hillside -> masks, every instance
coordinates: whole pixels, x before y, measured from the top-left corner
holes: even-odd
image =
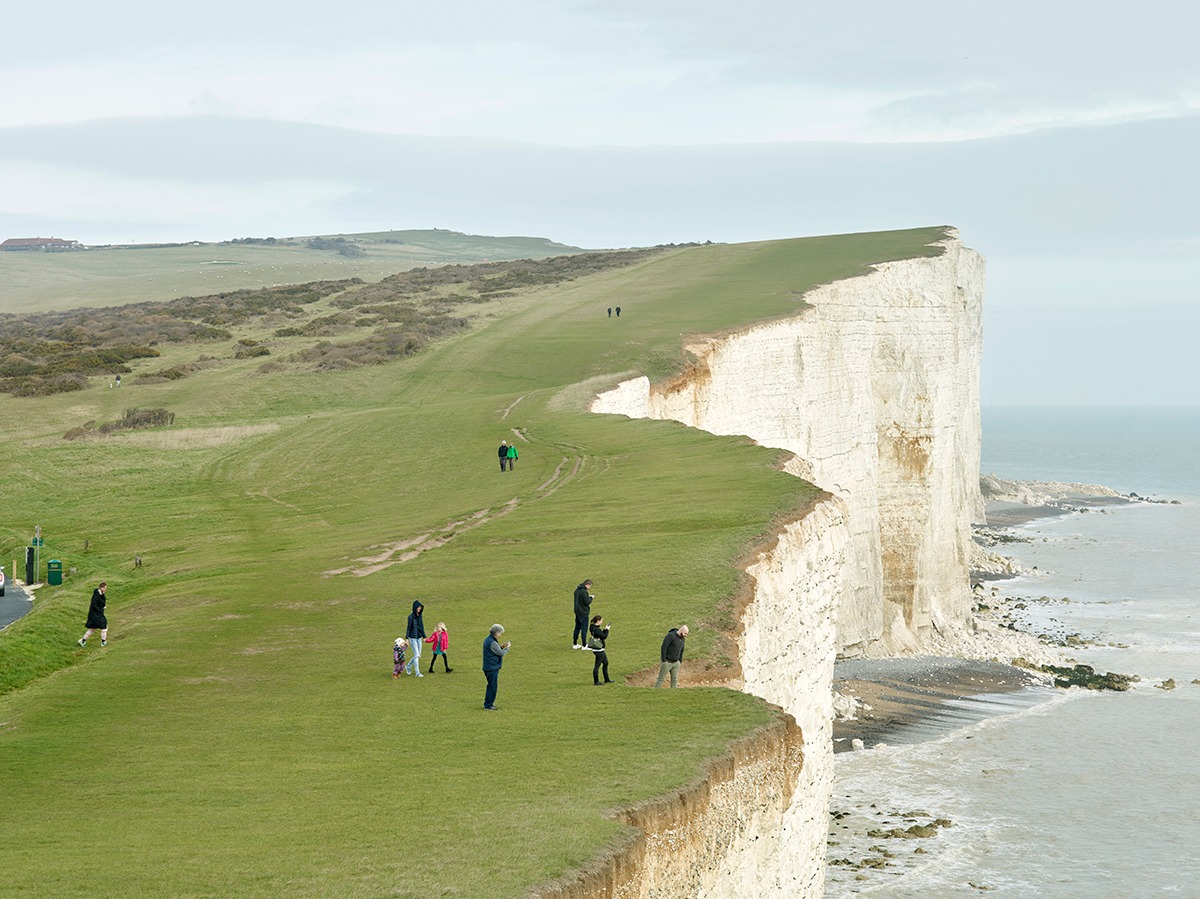
[[[328,338],[304,334],[305,323],[336,313],[339,294],[307,305],[293,335],[259,319],[228,325],[229,337],[201,344],[179,342],[159,359],[129,361],[133,374],[120,389],[93,375],[85,390],[37,398],[0,397],[5,504],[0,557],[13,558],[40,523],[48,556],[75,570],[62,588],[42,588],[33,613],[0,635],[0,671],[25,673],[0,702],[0,768],[7,824],[22,840],[0,846],[7,889],[31,895],[515,895],[586,863],[624,832],[604,811],[654,797],[695,779],[703,762],[778,714],[756,698],[717,686],[658,693],[619,682],[654,664],[667,627],[691,625],[685,671],[693,681],[718,682],[733,672],[733,608],[746,586],[736,563],[818,494],[810,485],[779,470],[783,453],[665,422],[590,415],[585,406],[595,392],[639,373],[659,379],[684,367],[683,339],[795,313],[808,289],[863,272],[873,262],[938,254],[942,228],[913,231],[669,250],[572,280],[514,288],[477,305],[467,327],[395,360],[329,371],[302,358]],[[415,598],[424,601],[426,623],[447,622],[453,673],[392,681],[389,650]],[[595,581],[596,609],[615,624],[609,650],[618,684],[595,689],[588,661],[570,649],[570,592],[586,575]],[[489,625],[499,621],[515,645],[501,675],[500,714],[483,714],[479,648]],[[110,646],[74,648],[91,588],[109,582]],[[86,425],[115,421],[131,407],[174,412],[171,427],[99,435]],[[521,457],[512,473],[496,471],[498,440],[517,441]],[[140,379],[165,365],[195,365],[186,378]],[[244,340],[267,346],[273,358],[237,357]]]
[[[85,306],[102,307],[148,301],[165,301],[184,296],[320,280],[358,277],[370,283],[402,270],[420,266],[547,257],[580,251],[542,238],[480,236],[439,229],[279,238],[259,237],[212,243],[106,246],[71,252],[0,252],[0,313],[64,310]]]

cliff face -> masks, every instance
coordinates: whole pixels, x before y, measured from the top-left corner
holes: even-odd
[[[701,339],[687,348],[696,359],[689,372],[665,384],[652,385],[643,377],[626,382],[594,400],[592,411],[676,420],[718,434],[744,434],[764,445],[788,449],[798,457],[794,472],[844,500],[851,535],[842,572],[837,628],[837,648],[846,655],[911,651],[943,620],[963,620],[970,607],[968,576],[972,519],[983,519],[979,487],[979,369],[982,345],[983,258],[952,237],[939,257],[884,263],[868,275],[821,287],[804,296],[810,306],[794,317],[720,337]]]
[[[735,744],[728,755],[709,763],[704,776],[686,788],[635,808],[623,810],[613,816],[633,827],[628,838],[581,871],[531,892],[531,899],[650,899],[654,897],[727,897],[731,899],[762,895],[759,881],[787,868],[783,848],[786,838],[785,820],[804,761],[799,730],[794,721],[781,717]],[[799,894],[775,891],[778,896]]]
[[[868,275],[827,285],[804,296],[809,306],[791,318],[696,342],[688,348],[696,361],[687,373],[663,385],[635,378],[595,398],[592,411],[675,420],[719,434],[740,434],[795,454],[787,469],[831,493],[783,531],[747,570],[754,580],[754,598],[744,612],[739,645],[745,690],[780,705],[796,720],[803,735],[803,768],[795,777],[791,800],[781,816],[760,815],[757,823],[773,829],[733,841],[707,865],[717,879],[687,884],[657,878],[674,873],[675,844],[652,836],[645,845],[659,861],[641,861],[619,889],[585,895],[819,896],[823,893],[828,807],[832,777],[832,668],[837,653],[882,655],[918,650],[934,628],[966,620],[970,607],[971,521],[983,519],[979,487],[979,377],[984,260],[951,236],[939,257],[885,263]],[[727,810],[697,816],[722,832]],[[677,824],[646,821],[658,833],[675,834]],[[748,880],[735,869],[752,860],[755,874]]]
[[[739,646],[745,691],[778,704],[796,720],[803,735],[804,764],[783,823],[783,839],[777,856],[761,860],[757,889],[741,896],[819,897],[823,894],[829,806],[833,775],[832,684],[836,654],[836,626],[841,583],[840,572],[845,563],[850,536],[844,503],[828,495],[803,517],[785,526],[774,545],[745,570],[754,580],[754,599],[744,611]]]

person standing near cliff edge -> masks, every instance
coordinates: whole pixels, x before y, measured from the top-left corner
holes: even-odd
[[[575,625],[573,633],[573,649],[583,649],[588,636],[590,607],[594,597],[590,592],[593,583],[590,579],[586,579],[574,590],[573,601],[573,606],[575,618]]]
[[[595,615],[591,620],[587,649],[591,650],[595,656],[593,671],[594,685],[600,685],[612,682],[609,676],[609,665],[606,650],[606,642],[611,629],[611,625],[606,625],[601,615]],[[602,667],[604,680],[600,681],[600,673]]]
[[[660,670],[655,685],[656,690],[662,686],[666,674],[670,672],[670,686],[675,689],[678,685],[678,677],[684,652],[685,639],[689,632],[687,625],[682,625],[668,631],[663,641],[660,654]]]

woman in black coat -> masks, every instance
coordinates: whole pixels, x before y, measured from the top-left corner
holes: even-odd
[[[102,646],[106,646],[108,623],[105,615],[107,582],[101,582],[92,595],[85,627],[85,633],[78,643],[81,647],[86,646],[87,639],[96,629],[100,630]]]
[[[608,658],[606,652],[606,641],[611,627],[603,624],[602,616],[596,615],[591,620],[589,631],[590,635],[587,644],[587,648],[593,651],[595,655],[593,674],[594,684],[600,686],[601,682],[599,675],[602,667],[604,678],[603,683],[611,683],[608,667]]]

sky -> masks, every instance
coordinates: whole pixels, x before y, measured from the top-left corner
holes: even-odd
[[[677,0],[523,0],[349,7],[327,3],[212,0],[182,7],[127,0],[98,4],[66,0],[51,7],[12,3],[0,42],[0,237],[57,236],[91,243],[201,240],[431,227],[485,234],[527,234],[591,248],[700,240],[737,241],[947,224],[988,258],[983,399],[988,404],[1200,405],[1200,181],[1193,170],[1200,146],[1200,5],[1179,2],[949,3]]]

